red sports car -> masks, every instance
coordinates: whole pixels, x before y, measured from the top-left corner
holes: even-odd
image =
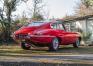
[[[42,47],[46,46],[50,48],[48,49],[53,51],[58,50],[60,44],[61,45],[67,45],[72,44],[74,48],[75,47],[77,48],[80,44],[81,38],[79,34],[78,33],[70,32],[66,31],[65,27],[63,23],[64,22],[58,21],[45,21],[47,22],[43,21],[34,21],[36,22],[32,22],[24,26],[18,30],[13,33],[13,38],[16,40],[20,40],[21,44],[21,46],[22,48],[27,50],[30,49],[31,46],[33,45],[37,46]]]

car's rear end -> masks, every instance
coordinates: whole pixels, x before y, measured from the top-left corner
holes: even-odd
[[[28,25],[25,25],[19,29],[15,31],[12,35],[12,36],[14,40],[18,40],[25,39],[28,35],[29,31],[31,33],[33,33],[33,31],[37,30],[40,26],[41,25],[44,23],[42,22],[35,21],[37,22],[33,22],[26,24]]]
[[[32,44],[39,46],[38,45],[40,46],[40,43],[43,47],[43,45],[47,45],[51,40],[51,37],[47,35],[34,34],[38,32],[37,31],[45,30],[46,29],[50,29],[50,22],[36,21],[38,22],[33,22],[27,25],[26,25],[13,33],[12,36],[14,39],[15,40],[19,41],[20,43],[21,41],[21,47],[24,49],[29,49],[28,44],[30,46]],[[30,34],[30,35],[29,36],[29,34]],[[27,47],[26,48],[26,46],[27,46]]]
[[[48,46],[48,44],[53,40],[51,39],[55,36],[50,35],[49,31],[51,31],[50,23],[51,25],[50,21],[49,23],[46,23],[42,25],[37,29],[34,31],[32,32],[34,33],[30,32],[29,31],[27,38],[26,36],[24,40],[23,38],[23,42],[25,39],[25,41],[37,46]]]

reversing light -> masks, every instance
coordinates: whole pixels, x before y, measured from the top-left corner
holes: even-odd
[[[30,35],[30,33],[27,34]]]

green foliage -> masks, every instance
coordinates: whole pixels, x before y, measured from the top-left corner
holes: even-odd
[[[85,32],[81,29],[78,28],[77,30],[81,36],[82,40],[86,41],[89,40],[92,34],[91,32]]]
[[[88,8],[88,7],[93,6],[93,0],[81,0],[84,5]]]
[[[8,41],[12,38],[10,36],[12,32],[13,26],[14,26],[12,22],[11,15],[12,17],[12,12],[16,11],[16,6],[21,2],[26,2],[28,0],[2,0],[3,1],[2,5],[3,3],[3,9],[0,9],[0,18],[1,16],[0,23],[1,27],[0,28],[1,34],[0,32],[1,36],[0,34],[0,39],[7,41]],[[3,15],[3,13],[4,13],[4,14]],[[5,18],[5,16],[6,16],[6,17]],[[0,1],[1,1],[1,0],[0,0]]]
[[[82,35],[82,39],[86,41],[89,40],[92,34],[91,32],[86,32],[88,33],[83,32]]]
[[[39,15],[35,15],[31,18],[34,20],[38,20],[36,21],[43,20],[44,20],[44,17],[42,15],[38,14]]]

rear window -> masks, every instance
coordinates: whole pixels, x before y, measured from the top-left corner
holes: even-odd
[[[39,26],[44,24],[46,22],[32,22],[30,23],[29,23],[26,25],[24,25],[28,27],[35,26]]]

